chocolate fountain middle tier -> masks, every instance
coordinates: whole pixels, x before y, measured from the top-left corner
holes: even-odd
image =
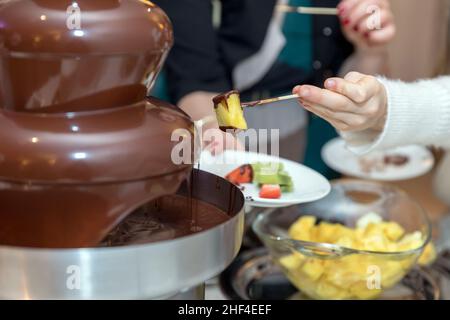
[[[97,245],[111,229],[133,210],[153,199],[175,193],[181,183],[191,171],[191,163],[179,163],[172,160],[172,150],[180,141],[173,141],[172,134],[178,129],[182,129],[187,138],[195,137],[191,119],[175,108],[154,99],[150,99],[125,107],[98,111],[60,114],[31,114],[0,111],[0,208],[0,244],[7,245],[39,247],[87,247]],[[193,140],[187,140],[192,148],[185,152],[193,152]]]

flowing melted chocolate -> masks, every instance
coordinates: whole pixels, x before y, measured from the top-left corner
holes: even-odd
[[[164,197],[153,202],[141,208],[129,216],[119,225],[112,231],[108,235],[102,242],[100,246],[119,246],[150,243],[160,241],[174,239],[210,229],[227,221],[230,217],[224,212],[208,203],[178,195]],[[186,201],[191,201],[196,213],[196,221],[192,220],[191,212],[186,206]],[[192,228],[193,222],[196,226],[195,230]]]

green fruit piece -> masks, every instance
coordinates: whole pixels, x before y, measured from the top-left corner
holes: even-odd
[[[292,181],[291,177],[285,174],[275,173],[277,174],[272,174],[256,173],[254,176],[254,181],[260,184],[271,184],[288,185],[292,185]]]
[[[281,163],[272,163],[269,162],[265,163],[259,163],[251,164],[254,172],[254,182],[261,184],[271,184],[288,185],[292,185],[292,180],[290,176],[284,169],[284,165]]]
[[[282,185],[280,186],[283,193],[289,193],[294,191],[294,189],[293,185]]]
[[[293,182],[291,176],[284,170],[284,166],[282,163],[270,162],[259,162],[251,165],[254,173],[254,177],[253,181],[260,186],[267,184],[272,185],[280,185],[282,192],[293,192]]]
[[[282,163],[268,162],[259,162],[252,164],[252,165],[254,172],[265,172],[270,174],[271,173],[276,173],[284,170],[284,164]]]

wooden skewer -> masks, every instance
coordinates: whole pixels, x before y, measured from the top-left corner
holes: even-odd
[[[275,10],[282,12],[292,12],[302,14],[323,15],[337,15],[338,13],[338,8],[312,7],[293,6],[285,5],[277,5]]]
[[[273,98],[260,100],[251,102],[245,102],[241,104],[244,107],[252,107],[261,105],[266,104],[268,104],[276,102],[288,100],[297,99],[299,98],[299,96],[295,94],[291,95],[290,95]]]

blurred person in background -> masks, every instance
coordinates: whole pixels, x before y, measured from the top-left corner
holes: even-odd
[[[384,73],[386,58],[386,45],[395,35],[394,19],[387,0],[289,0],[215,0],[154,0],[166,12],[174,25],[175,43],[166,63],[164,78],[169,100],[177,104],[195,120],[207,119],[214,115],[211,99],[219,93],[235,89],[240,90],[242,101],[250,101],[282,95],[290,92],[293,86],[300,83],[322,84],[325,79],[346,71],[355,70],[370,74]],[[304,163],[325,174],[329,172],[320,157],[320,150],[323,144],[336,135],[335,130],[318,117],[310,117],[308,126],[308,116],[295,100],[278,106],[262,106],[245,110],[250,129],[280,129],[280,156],[296,161],[302,161],[305,153],[306,136],[310,137]],[[276,10],[278,4],[297,6],[338,7],[339,16],[309,15],[293,13],[281,13]],[[212,144],[215,152],[234,145],[234,138],[229,134],[221,133],[225,139]],[[378,29],[368,28],[372,13],[370,9],[375,5],[379,9],[378,14],[380,25]],[[218,130],[217,122],[213,122],[203,128]],[[220,17],[215,16],[219,11]]]
[[[300,96],[300,100],[306,109],[328,121],[338,130],[346,141],[349,149],[357,154],[364,154],[375,151],[406,145],[418,144],[428,146],[432,145],[450,150],[450,49],[450,25],[448,21],[448,13],[446,24],[448,38],[445,63],[437,69],[444,74],[432,79],[424,79],[413,82],[406,82],[367,75],[356,72],[350,72],[343,78],[332,78],[325,80],[324,89],[315,86],[303,85],[295,87],[293,91]],[[437,196],[450,206],[450,153],[448,152],[440,164],[435,176],[434,186]],[[436,52],[435,57],[439,59],[440,54]],[[450,14],[450,5],[446,10]]]

